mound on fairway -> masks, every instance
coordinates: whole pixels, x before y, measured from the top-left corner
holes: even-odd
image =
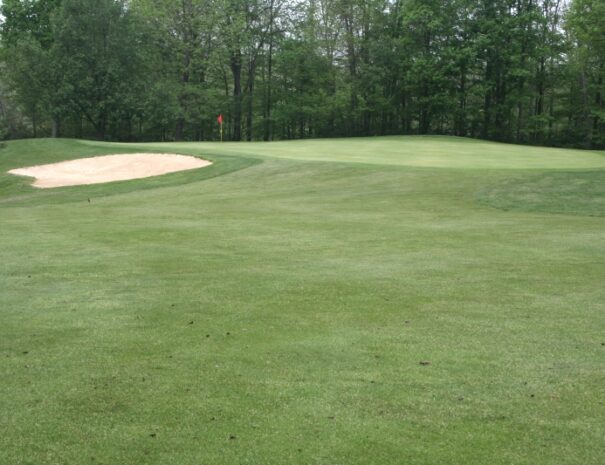
[[[174,154],[143,153],[119,154],[72,160],[63,162],[9,170],[10,174],[32,177],[36,179],[32,186],[40,188],[48,188],[105,183],[110,182],[144,178],[182,171],[201,168],[211,165],[211,162],[194,157]]]

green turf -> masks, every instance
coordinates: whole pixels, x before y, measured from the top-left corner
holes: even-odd
[[[0,174],[15,167],[78,157],[146,149],[204,156],[215,162],[208,170],[98,186],[35,190],[22,178],[0,175],[0,464],[138,464],[143,465],[264,464],[595,464],[605,464],[605,216],[588,216],[603,205],[602,173],[605,157],[601,153],[520,147],[448,138],[381,138],[242,144],[143,144],[138,146],[50,140],[11,142],[0,152]],[[539,197],[557,197],[566,207],[556,209]]]
[[[506,210],[513,209],[538,212],[563,213],[572,215],[605,216],[605,169],[585,172],[550,172],[527,176],[521,179],[507,180],[499,185],[491,186],[478,194],[480,201],[486,204]]]
[[[244,155],[268,158],[338,162],[435,168],[488,169],[605,169],[605,156],[601,153],[576,150],[556,149],[548,149],[480,141],[462,138],[431,136],[401,137],[391,137],[314,140],[274,142],[268,144],[210,143],[202,145],[207,151],[240,156]],[[181,150],[191,150],[191,144],[180,144],[176,143],[169,146]],[[165,144],[145,144],[143,146],[163,150]],[[97,142],[86,142],[89,147],[100,147]],[[131,146],[124,144],[113,144],[122,148]]]

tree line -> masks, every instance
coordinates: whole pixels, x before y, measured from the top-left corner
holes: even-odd
[[[0,138],[54,136],[124,140],[217,140],[218,134],[217,115],[224,114],[226,139],[234,141],[401,134],[448,134],[510,142],[596,148],[605,148],[605,4],[604,0],[321,0],[3,0],[0,30]]]

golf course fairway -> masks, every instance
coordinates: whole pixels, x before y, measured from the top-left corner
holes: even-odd
[[[605,153],[519,146],[444,137],[387,137],[260,143],[196,143],[126,144],[44,139],[6,142],[0,151],[0,465],[234,465],[238,464],[405,465],[603,465],[605,456]],[[41,190],[31,186],[32,179],[7,174],[12,169],[89,157],[140,152],[176,153],[210,160],[212,166],[145,179]]]

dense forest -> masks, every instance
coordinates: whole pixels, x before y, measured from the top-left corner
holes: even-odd
[[[1,7],[0,44],[0,138],[57,136],[117,140],[216,140],[219,136],[217,115],[224,114],[226,140],[269,140],[299,138],[405,134],[447,134],[530,144],[604,148],[605,140],[605,0],[88,0],[4,0]]]

